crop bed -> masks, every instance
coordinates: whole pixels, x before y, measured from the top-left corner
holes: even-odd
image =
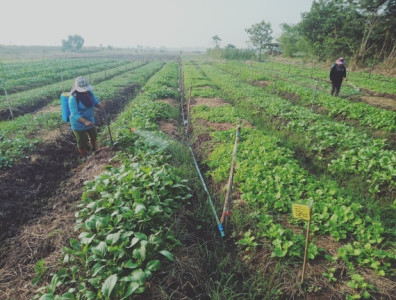
[[[311,74],[321,78],[328,72],[279,64],[226,62],[213,64],[201,61],[142,62],[82,60],[82,69],[70,65],[70,80],[59,81],[51,70],[57,70],[57,61],[37,62],[31,73],[23,63],[13,65],[21,80],[14,85],[13,99],[20,99],[20,117],[0,123],[0,216],[0,298],[9,299],[269,299],[331,297],[337,299],[376,298],[391,299],[396,292],[394,266],[396,262],[394,228],[396,155],[390,139],[395,132],[393,111],[349,101],[348,97],[361,96],[355,89],[347,88],[345,98],[330,98],[325,94],[326,84],[320,79],[316,93],[316,107],[312,110],[310,100],[314,95],[314,79],[303,79]],[[73,136],[67,124],[59,124],[60,112],[58,96],[61,85],[70,86],[78,70],[89,70],[97,98],[107,103],[106,109],[111,115],[110,129],[115,144],[111,147],[102,112],[97,115],[101,148],[84,161],[78,160]],[[237,125],[242,126],[238,149],[232,198],[232,213],[226,227],[226,239],[220,239],[200,181],[195,171],[188,147],[191,145],[215,202],[215,208],[219,217],[229,172]],[[305,282],[300,284],[302,259],[304,252],[306,223],[292,217],[291,204],[308,204],[312,199],[314,203]],[[179,98],[184,99],[183,112],[190,112],[191,125],[185,129],[191,143],[186,143],[180,124]],[[368,74],[351,74],[350,79],[373,92],[377,90],[362,78]],[[384,86],[393,85],[393,79],[374,77]],[[28,86],[35,72],[44,75]]]
[[[251,119],[251,124],[243,126],[238,153],[238,161],[234,181],[236,190],[232,220],[232,233],[240,250],[241,258],[254,266],[257,262],[263,269],[275,259],[279,267],[272,271],[284,280],[280,289],[285,297],[302,296],[308,292],[318,296],[331,294],[335,297],[361,297],[367,298],[380,295],[390,297],[394,287],[392,266],[395,262],[395,256],[392,229],[394,225],[378,218],[377,210],[367,205],[367,201],[375,201],[370,195],[371,191],[359,201],[354,200],[349,189],[345,189],[336,182],[318,173],[310,174],[295,157],[294,152],[284,146],[284,141],[271,135],[272,129],[268,131],[260,120],[265,114],[269,114],[273,123],[275,116],[283,119],[277,129],[285,128],[298,131],[302,128],[306,135],[312,133],[317,135],[320,131],[329,132],[318,139],[309,136],[309,144],[316,140],[326,146],[316,154],[316,159],[328,161],[327,146],[335,146],[337,142],[328,139],[335,137],[336,127],[343,126],[343,133],[354,132],[352,128],[326,120],[306,110],[293,107],[286,101],[263,92],[260,87],[254,87],[207,64],[187,63],[184,69],[187,86],[191,87],[194,98],[192,112],[193,128],[197,141],[205,140],[206,151],[202,156],[208,173],[216,185],[224,186],[228,177],[236,125]],[[307,204],[314,199],[313,227],[312,232],[313,239],[308,250],[310,265],[305,286],[299,285],[296,279],[304,250],[304,223],[295,220],[291,215],[291,203]],[[332,169],[336,155],[332,154],[329,166],[329,171],[339,174],[344,168]],[[394,176],[394,161],[389,160],[383,165],[390,170],[389,176]],[[202,101],[208,95],[226,99],[221,106],[209,105],[220,102],[215,98]],[[348,134],[349,142],[353,141],[352,135]],[[359,149],[363,144],[352,146]],[[341,148],[348,147],[344,141]],[[364,160],[360,152],[357,157]],[[354,176],[365,176],[356,172]],[[393,151],[390,157],[396,157]],[[206,103],[199,107],[199,102]]]

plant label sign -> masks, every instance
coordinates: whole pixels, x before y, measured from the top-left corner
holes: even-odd
[[[308,220],[308,222],[311,218],[311,208],[309,205],[293,204],[292,205],[293,216],[299,219]]]

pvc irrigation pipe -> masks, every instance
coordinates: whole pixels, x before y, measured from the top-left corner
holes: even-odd
[[[183,95],[184,89],[182,85],[183,85],[183,81],[181,80],[180,79],[181,100],[181,110],[183,121],[183,123],[186,128],[185,132],[189,149],[192,155],[193,161],[202,184],[204,189],[208,196],[209,203],[210,205],[217,224],[218,229],[222,238],[225,237],[225,234],[223,226],[219,219],[211,197],[200,170],[193,151],[190,141],[187,128],[188,124],[184,114],[183,101]],[[179,70],[181,73],[181,69],[179,66]],[[188,115],[187,118],[188,120]]]

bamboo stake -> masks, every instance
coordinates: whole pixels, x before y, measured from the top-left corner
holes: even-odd
[[[230,217],[230,204],[232,196],[232,188],[234,172],[234,168],[236,159],[237,152],[237,148],[239,140],[241,127],[239,125],[237,128],[235,141],[232,159],[231,168],[228,182],[226,195],[225,198],[222,216],[221,215],[220,221],[223,225],[224,222],[226,226],[227,225],[229,217]]]
[[[312,199],[310,205],[310,210],[309,214],[310,216],[309,218],[307,231],[306,235],[306,239],[305,248],[303,265],[301,283],[305,282],[304,281],[304,279],[305,275],[307,258],[309,242],[309,237],[311,224],[312,210],[313,203]]]
[[[191,104],[192,88],[192,84],[190,84],[189,95],[188,103],[187,108],[187,130],[189,131],[191,123],[191,118],[190,114]]]
[[[10,113],[11,118],[14,119],[13,111],[12,110],[10,100],[7,92],[6,89],[4,81],[2,81],[3,89],[7,100],[8,106]]]
[[[312,112],[314,109],[314,104],[316,96],[318,89],[318,84],[319,80],[317,78],[314,92],[312,103],[311,110]]]

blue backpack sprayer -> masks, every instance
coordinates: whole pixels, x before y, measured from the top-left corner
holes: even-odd
[[[63,92],[60,96],[61,103],[62,121],[65,122],[69,122],[70,120],[70,111],[68,101],[70,95],[71,94],[67,92]],[[105,117],[105,121],[107,126],[111,144],[113,147],[113,141],[111,132],[110,127],[110,120],[104,108],[103,109]]]

